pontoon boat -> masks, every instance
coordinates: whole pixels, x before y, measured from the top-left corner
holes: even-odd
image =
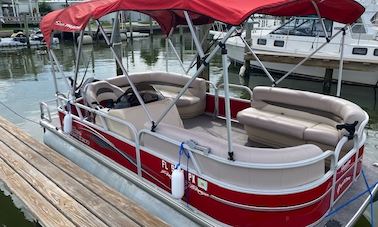
[[[242,34],[242,24],[251,14],[258,13],[282,16],[301,15],[316,15],[346,24],[351,24],[364,12],[364,8],[353,0],[266,0],[262,1],[186,0],[159,1],[155,0],[95,0],[75,4],[69,7],[50,13],[42,19],[41,29],[49,47],[53,30],[72,32],[80,31],[81,38],[90,19],[95,20],[124,74],[104,80],[87,81],[78,88],[77,83],[81,44],[78,50],[75,77],[72,84],[67,79],[68,93],[61,92],[54,73],[56,93],[55,103],[59,116],[59,121],[56,125],[50,116],[49,103],[41,103],[42,117],[41,124],[47,132],[51,131],[63,138],[69,137],[83,148],[91,148],[133,172],[139,181],[157,186],[155,190],[189,205],[194,215],[200,214],[220,225],[245,226],[306,226],[315,224],[325,217],[335,203],[348,189],[361,172],[365,138],[364,128],[368,121],[368,114],[356,104],[340,98],[309,92],[276,87],[256,87],[252,91],[246,87],[229,84],[228,78],[226,41],[230,36]],[[170,36],[177,26],[184,25],[189,27],[200,59],[197,72],[193,75],[157,71],[129,74],[116,54],[111,41],[107,37],[99,19],[110,12],[132,10],[147,14],[158,22],[169,43]],[[193,26],[211,23],[218,20],[232,26],[227,34],[208,53],[204,53]],[[219,50],[222,55],[224,83],[218,86],[198,77]],[[251,101],[230,97],[228,88],[232,86],[247,90],[251,95]],[[48,49],[54,71],[63,71],[52,49]],[[207,93],[208,85],[215,89],[215,94]],[[55,147],[51,141],[46,141],[48,145]],[[224,97],[220,91],[224,89]]]

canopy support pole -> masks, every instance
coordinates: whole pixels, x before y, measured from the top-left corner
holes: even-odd
[[[117,11],[113,22],[112,33],[111,35],[110,42],[115,48],[117,56],[122,60],[121,55],[122,57],[122,50],[121,45],[122,45],[120,33],[120,24],[119,19],[120,11]],[[119,76],[122,72],[122,70],[120,68],[118,63],[116,61],[116,76]]]
[[[187,11],[184,11],[184,14],[189,28],[197,50],[198,52],[198,53],[202,59],[205,57],[202,47],[198,39],[196,32],[194,31],[194,27],[189,15]]]
[[[262,68],[265,73],[271,81],[274,84],[272,85],[276,85],[276,82],[272,76],[266,68],[265,66],[260,60],[254,51],[244,38],[241,36],[239,36],[240,38],[248,49],[252,54],[253,56]]]
[[[166,72],[169,72],[169,58],[168,60],[169,54],[169,45],[168,41],[170,38],[174,30],[173,28],[172,28],[169,33],[165,40],[165,60]]]
[[[187,71],[186,69],[186,74],[190,73],[189,72],[196,63],[193,63],[196,61],[198,54],[197,52],[192,59],[190,64],[189,65]],[[201,48],[203,43],[204,42],[208,35],[207,33],[206,36],[203,37],[201,41]],[[209,33],[209,30],[206,32]]]
[[[80,32],[78,46],[78,51],[76,56],[75,73],[72,88],[72,97],[75,97],[76,86],[79,70],[79,66],[80,58],[82,50],[82,43],[84,34],[84,30],[81,30]]]
[[[128,74],[122,63],[122,62],[118,56],[117,56],[113,46],[110,42],[99,20],[96,20],[96,22],[104,38],[107,45],[108,45],[112,52],[115,57],[116,62],[118,63],[122,71],[122,72],[128,81],[130,86],[134,92],[146,115],[149,120],[152,124],[152,125],[156,125],[155,124],[152,117],[139,93],[132,80],[130,79]]]
[[[168,59],[169,53],[168,42],[166,38],[165,41],[165,64],[166,72],[169,72],[169,63]]]
[[[216,53],[221,47],[221,45],[224,45],[226,41],[232,34],[236,29],[236,27],[232,27],[223,38],[219,43],[213,50],[205,59],[198,70],[196,72],[181,90],[177,96],[175,98],[170,104],[168,108],[162,113],[156,122],[152,129],[156,128],[158,125],[166,115],[177,102],[182,95],[186,92],[190,85],[201,73],[209,63],[210,60],[214,57]]]
[[[316,11],[318,17],[323,29],[327,42],[330,42],[330,40],[325,26],[323,18],[322,18],[318,7],[316,3],[313,0],[311,1]]]
[[[53,59],[52,55],[51,54],[50,48],[47,48],[48,53],[49,57],[49,59],[51,67],[51,72],[53,77],[54,83],[55,94],[57,95],[59,90],[58,88],[56,75],[55,70]]]
[[[231,114],[230,107],[229,86],[228,72],[227,59],[227,50],[225,44],[221,44],[222,64],[223,69],[224,89],[225,103],[226,123],[227,128],[228,154],[228,158],[230,161],[234,161],[233,153],[232,148],[231,129]]]
[[[168,43],[169,45],[172,49],[176,57],[179,62],[182,69],[185,74],[186,74],[186,70],[181,59],[170,38],[167,38]]]
[[[327,42],[325,42],[315,50],[309,55],[300,62],[295,66],[288,72],[278,80],[277,79],[276,84],[278,84],[282,81],[298,68],[300,66],[309,59],[316,53],[326,45],[329,43]],[[330,38],[330,41],[336,37],[336,36],[342,32],[342,30],[340,30]],[[344,28],[345,29],[346,25]]]
[[[52,59],[53,57],[53,60],[56,64],[58,70],[62,75],[64,77],[64,81],[66,85],[68,90],[72,89],[71,88],[71,86],[65,74],[64,73],[64,72],[60,66],[60,63],[55,54],[53,50],[54,49],[49,48],[49,54],[50,52]]]
[[[338,77],[337,92],[336,96],[339,97],[341,93],[342,78],[343,74],[343,70],[344,52],[344,45],[346,32],[344,27],[342,30],[343,31],[342,35],[341,44],[340,43],[341,47],[340,55],[339,70]]]

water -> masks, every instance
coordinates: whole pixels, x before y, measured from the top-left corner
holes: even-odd
[[[48,57],[43,51],[29,50],[0,52],[0,101],[11,108],[19,114],[37,123],[40,119],[39,102],[54,98],[54,89]],[[139,72],[151,70],[166,70],[166,61],[165,42],[159,35],[153,38],[137,39],[130,43],[121,46],[124,65],[131,72]],[[342,86],[342,97],[357,103],[369,113],[370,117],[367,146],[367,152],[374,154],[378,162],[378,132],[377,89],[366,87],[347,85]],[[79,82],[86,71],[86,78],[93,76],[98,79],[102,79],[116,75],[115,63],[111,51],[104,45],[90,45],[83,48],[83,58],[79,75]],[[66,42],[59,47],[55,52],[67,76],[74,76],[75,56],[76,49],[72,43]],[[42,130],[40,126],[32,122],[19,117],[0,104],[1,115],[26,131],[38,140],[42,140]],[[238,77],[239,67],[230,65],[230,83],[242,84],[251,87],[258,85],[271,85],[267,77],[255,71],[248,79]],[[195,53],[192,49],[193,44],[188,36],[184,36],[183,45],[180,45],[179,36],[173,36],[173,42],[186,67],[189,65]],[[322,91],[322,82],[294,79],[289,77],[279,85],[283,87],[288,87],[318,92]],[[17,214],[17,209],[11,210],[11,203],[5,203],[4,199],[10,201],[8,197],[0,195],[0,215],[5,211],[13,214],[8,216],[13,218],[14,222],[5,221],[4,216],[0,216],[0,225],[13,226],[26,226],[15,221],[20,220],[22,215],[12,216]],[[221,63],[221,58],[218,56],[210,65],[210,80],[217,85],[223,82]],[[172,52],[168,57],[168,65],[169,71],[180,73],[184,72]],[[233,96],[247,96],[246,92],[230,88]],[[58,84],[60,90],[65,91],[65,84],[60,76]],[[334,83],[330,94],[335,94],[336,85]]]
[[[13,205],[13,202],[9,195],[8,197],[2,193],[0,193],[0,225],[4,227],[6,226],[9,227],[13,226],[22,227],[29,227],[38,226],[36,223],[29,221],[25,218],[23,213],[17,208]]]

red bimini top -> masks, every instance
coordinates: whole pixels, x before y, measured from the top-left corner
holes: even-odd
[[[251,15],[255,13],[266,14],[278,16],[302,16],[316,14],[316,10],[312,2],[316,3],[322,17],[345,24],[350,24],[357,20],[364,11],[364,7],[353,0],[90,0],[92,1],[83,2],[72,5],[64,9],[54,11],[44,16],[40,24],[40,28],[44,36],[48,46],[50,46],[50,39],[52,31],[57,30],[69,32],[78,31],[84,29],[90,19],[98,19],[110,13],[123,10],[128,11],[137,11],[151,16],[160,26],[163,33],[169,34],[170,30],[178,25],[185,25],[186,21],[183,12],[188,11],[191,18],[196,25],[212,23],[214,21],[220,21],[232,25],[239,25]]]

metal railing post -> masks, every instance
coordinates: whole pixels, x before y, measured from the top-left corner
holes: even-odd
[[[225,44],[223,44],[221,48],[222,60],[223,73],[224,85],[225,111],[226,117],[227,135],[228,155],[230,161],[234,161],[232,146],[231,129],[232,131],[231,124],[231,112],[230,107],[229,86],[228,72],[227,61],[227,50],[225,46]]]

